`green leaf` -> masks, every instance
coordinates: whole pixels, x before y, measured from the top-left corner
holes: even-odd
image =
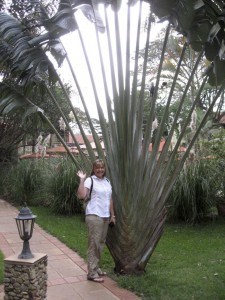
[[[214,61],[214,66],[213,70],[215,75],[216,81],[216,85],[220,85],[224,82],[225,76],[225,71],[224,73],[225,67],[225,61],[223,60],[218,59],[220,58],[216,58]]]
[[[187,36],[187,40],[191,45],[194,50],[199,52],[200,51],[202,50],[203,46],[208,39],[208,35],[211,27],[211,24],[207,21],[203,22],[205,23],[196,23],[195,21],[192,27],[189,31]]]

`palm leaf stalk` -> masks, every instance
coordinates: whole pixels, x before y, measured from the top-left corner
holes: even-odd
[[[103,149],[102,149],[98,135],[97,135],[91,120],[91,118],[84,100],[83,94],[72,66],[67,54],[65,56],[72,75],[75,85],[77,89],[87,117],[94,140],[95,143],[100,157],[104,157]],[[86,157],[83,157],[85,161],[86,165],[86,169],[89,173],[91,169],[91,165],[90,161],[95,161],[95,155],[90,143],[86,136],[86,135],[82,127],[78,117],[70,100],[63,86],[61,79],[58,76],[58,80],[66,96],[67,100],[69,103],[83,138],[88,152],[90,160],[88,161]],[[78,26],[76,24],[79,35],[81,43],[83,47],[84,52],[88,66],[90,76],[93,82],[93,76],[88,60],[87,54],[85,48],[83,44],[83,40]],[[97,97],[97,94],[95,86],[93,86],[96,98],[96,100],[99,104],[99,100]],[[75,143],[78,144],[73,133],[71,131],[71,135]],[[68,126],[68,123],[64,116],[62,115],[63,119]],[[101,110],[101,106],[99,105],[98,106],[98,110]],[[78,149],[81,154],[81,149],[78,145]],[[96,26],[97,26],[99,30],[99,26],[98,23]],[[61,44],[61,47],[63,47],[63,44]],[[66,51],[64,48],[64,52],[66,53]],[[76,20],[75,23],[77,24]],[[88,165],[86,164],[89,163]]]
[[[79,28],[74,14],[78,8],[79,9],[83,12],[85,16],[95,22],[98,31],[103,31],[101,19],[98,16],[98,11],[96,11],[96,2],[92,3],[89,1],[84,1],[84,6],[79,6],[79,2],[77,7],[77,2],[64,1],[66,2],[61,2],[61,10],[59,9],[55,16],[49,19],[45,10],[41,4],[41,11],[40,18],[42,18],[46,29],[50,31],[40,40],[34,38],[30,43],[30,45],[34,45],[42,43],[44,41],[49,43],[52,48],[51,43],[52,38],[54,42],[53,46],[56,42],[60,49],[62,49],[65,54],[66,52],[60,40],[55,38],[60,37],[60,36],[73,30],[78,30],[80,35]],[[95,131],[87,108],[80,88],[76,77],[70,61],[67,54],[63,56],[67,58],[66,59],[69,67],[76,87],[77,87],[82,103],[84,107],[87,118],[89,122],[91,131],[94,138],[95,143],[99,153],[101,152],[101,157],[104,157],[100,144],[98,137]],[[70,105],[72,111],[84,140],[91,161],[94,161],[95,155],[90,143],[86,136],[86,135],[77,116],[73,106],[63,86],[62,82],[60,78],[57,78],[66,96],[67,100]],[[83,154],[80,147],[77,142],[72,130],[70,130],[71,135],[78,149],[82,156],[86,166],[85,168],[90,172],[91,168],[91,164]],[[68,122],[62,114],[62,116],[68,127]],[[94,12],[96,17],[95,20],[92,16]],[[53,34],[56,27],[57,29],[57,33]],[[72,24],[73,29],[68,25]]]
[[[189,153],[193,146],[195,142],[199,136],[201,130],[207,121],[207,119],[214,106],[216,102],[219,98],[223,92],[225,87],[225,83],[223,83],[214,97],[214,98],[209,108],[203,118],[201,122],[196,130],[192,139],[189,144],[187,149],[179,163],[176,166],[176,167],[167,183],[167,188],[163,192],[162,197],[166,199],[167,199],[172,189],[174,184],[177,179],[184,164],[185,163]],[[196,99],[195,102],[197,103]],[[189,118],[190,120],[190,115]]]
[[[66,125],[81,156],[83,160],[85,169],[90,171],[92,167],[92,163],[91,165],[90,160],[93,161],[95,160],[95,155],[90,143],[82,127],[81,123],[79,119],[72,103],[60,77],[56,71],[56,75],[58,79],[58,81],[63,91],[67,101],[69,104],[81,133],[82,135],[88,151],[89,155],[90,159],[87,158],[85,154],[83,152],[72,130],[66,117],[63,113],[60,107],[60,106],[55,98],[52,94],[49,88],[45,85],[45,87],[51,98],[55,104],[59,111]],[[70,69],[76,86],[79,92],[79,94],[84,104],[85,110],[89,121],[90,127],[91,128],[93,132],[93,136],[97,136],[96,132],[94,131],[94,127],[92,123],[91,124],[91,119],[84,101],[83,96],[76,77],[74,71],[73,71],[71,63],[68,57],[68,55],[66,55],[67,61],[68,64]],[[62,43],[61,46],[64,48]],[[66,54],[66,50],[64,49],[64,50]]]
[[[225,81],[220,87],[215,96],[210,106],[204,116],[196,130],[189,144],[187,149],[184,154],[181,160],[180,165],[178,164],[177,166],[178,172],[180,171],[186,160],[190,151],[192,148],[199,135],[201,130],[207,121],[207,119],[212,110],[215,105],[216,102],[219,98],[223,92],[225,87]],[[175,180],[172,176],[171,179],[171,180],[173,184]],[[191,111],[189,114],[189,120],[191,117]],[[195,102],[197,103],[198,100],[196,98]],[[198,97],[200,96],[199,94]],[[193,112],[193,109],[192,110]]]
[[[4,51],[7,49],[6,55],[1,56],[3,64],[11,68],[11,74],[16,78],[22,78],[17,81],[22,83],[21,87],[25,92],[29,94],[29,90],[36,85],[38,81],[42,82],[40,70],[41,60],[45,61],[45,63],[49,68],[50,73],[54,76],[54,80],[58,77],[51,63],[48,59],[43,51],[36,49],[33,51],[28,43],[30,38],[23,33],[23,29],[19,22],[10,16],[1,13],[1,20],[7,20],[10,26],[6,28],[5,23],[0,27],[4,41],[1,43],[4,47],[0,49]],[[24,120],[33,113],[38,111],[43,113],[44,112],[24,96],[17,93],[17,97],[21,100],[19,102],[15,97],[11,99],[5,96],[5,93],[1,93],[2,102],[1,100],[2,113],[5,114],[9,113],[15,110],[15,109],[24,105],[27,109],[26,114],[24,114]],[[51,128],[55,131],[60,140],[63,144],[73,161],[75,160],[66,144],[62,139],[53,124],[44,115],[41,119],[47,122]],[[63,116],[63,114],[57,103],[46,84],[44,84],[45,88],[46,89],[60,111]],[[11,96],[15,96],[16,91],[11,91]],[[21,41],[18,42],[18,36],[21,37]],[[45,74],[46,68],[42,70]],[[25,61],[24,56],[28,56]],[[29,68],[32,64],[33,68]],[[16,39],[15,32],[17,36]],[[29,105],[28,109],[27,103]],[[3,83],[2,87],[4,87]]]
[[[40,3],[40,9],[38,12],[40,19],[43,19],[43,23],[46,29],[53,30],[58,26],[56,37],[54,37],[54,33],[53,31],[50,35],[49,32],[38,38],[32,38],[28,35],[21,43],[22,49],[20,46],[14,47],[12,46],[17,39],[18,35],[23,36],[23,29],[17,20],[3,13],[1,17],[2,22],[1,25],[3,35],[5,35],[5,40],[9,40],[10,44],[7,45],[11,50],[5,53],[9,53],[12,52],[16,54],[14,56],[15,60],[21,63],[13,66],[15,72],[18,68],[19,70],[18,74],[15,74],[18,78],[19,74],[22,79],[28,68],[31,63],[27,60],[23,59],[25,54],[29,54],[34,62],[34,55],[32,54],[32,50],[34,54],[34,48],[38,54],[41,50],[43,55],[44,53],[40,48],[36,47],[37,45],[41,46],[45,44],[44,43],[50,46],[45,48],[52,50],[53,49],[58,51],[51,51],[57,61],[60,63],[62,59],[62,56],[65,57],[65,51],[62,55],[62,46],[57,38],[61,35],[66,33],[70,31],[70,29],[67,20],[64,24],[63,18],[69,19],[72,21],[71,17],[72,10],[76,11],[78,9],[72,5],[71,10],[68,10],[69,2],[65,5],[68,7],[61,12],[59,10],[56,15],[50,20],[44,8]],[[94,161],[94,152],[86,136],[83,131],[83,136],[87,147],[89,151],[89,154]],[[91,16],[92,10],[91,5],[87,4],[85,5],[87,6],[79,8],[88,16]],[[52,68],[52,72],[50,68],[48,73],[57,77],[53,80],[58,79],[63,89],[63,85],[54,69]],[[71,107],[81,131],[83,130],[77,117],[75,111],[73,107]],[[90,163],[83,155],[83,158],[86,163],[86,167],[88,169],[92,168]],[[4,25],[6,24],[5,19],[11,23],[11,27],[13,30]],[[75,20],[73,17],[73,30],[78,28]],[[45,86],[51,98],[51,99],[55,100],[52,95],[49,89]],[[67,125],[68,125],[67,119],[63,115],[61,110],[62,117]],[[65,88],[64,90],[65,94],[70,105],[71,105],[71,101],[66,94]],[[73,138],[79,149],[79,146],[75,139],[73,132],[71,132]],[[50,61],[47,61],[47,63],[43,63],[43,65],[49,65],[52,67]],[[92,127],[93,135],[97,136],[93,129]],[[60,111],[58,104],[54,101],[57,107]],[[38,69],[36,73],[34,69],[34,73],[38,74]],[[28,86],[28,81],[24,84]],[[100,28],[98,21],[97,27]],[[9,58],[8,63],[12,62]],[[82,152],[80,148],[80,152],[82,156]],[[4,56],[1,57],[5,60]],[[90,167],[87,167],[88,163]],[[30,90],[32,87],[30,85]],[[47,57],[44,57],[45,60]]]
[[[138,106],[137,119],[137,121],[130,124],[130,126],[134,127],[131,131],[135,132],[134,137],[134,141],[135,145],[137,143],[141,144],[142,142],[142,138],[138,133],[134,128],[137,126],[138,128],[142,127],[143,119],[143,115],[144,95],[146,82],[145,82],[147,71],[147,63],[149,44],[151,32],[152,18],[151,12],[150,14],[147,31],[147,37],[145,47],[144,62],[143,64],[142,77],[140,95],[141,96],[137,97],[138,73],[138,62],[139,48],[140,40],[141,20],[142,2],[140,2],[139,11],[139,19],[137,31],[137,37],[135,54],[135,58],[134,75],[132,87],[132,101],[131,99],[132,104],[131,117],[133,114],[134,116]],[[141,151],[134,147],[134,150],[139,152]],[[153,115],[149,118],[153,118]],[[137,153],[133,155],[138,155]],[[143,147],[145,147],[144,144]]]
[[[170,25],[168,25],[166,31],[160,59],[156,81],[154,92],[152,99],[151,108],[151,115],[150,113],[151,119],[150,117],[147,124],[147,128],[146,135],[147,137],[144,142],[144,148],[145,154],[148,150],[148,149],[151,137],[152,125],[154,114],[157,97],[157,93],[159,85],[162,68],[164,57],[166,50],[166,46],[168,41],[170,30]],[[154,165],[153,164],[152,162],[156,162],[156,159],[161,138],[164,124],[161,121],[161,126],[159,126],[157,133],[155,142],[154,143],[149,163],[150,165]],[[165,116],[166,114],[166,109],[165,111]]]
[[[40,69],[37,62],[37,69],[33,61],[37,61],[37,54],[39,57],[39,62],[41,57],[44,62],[43,65],[49,66],[49,75],[51,75],[54,81],[58,79],[59,83],[60,83],[68,102],[72,106],[71,102],[61,81],[57,73],[53,68],[51,63],[41,48],[35,47],[34,51],[30,46],[30,41],[31,37],[27,36],[23,33],[23,29],[19,22],[10,16],[1,13],[1,20],[5,21],[7,19],[8,24],[10,24],[10,29],[5,26],[5,22],[1,28],[4,40],[1,44],[3,47],[1,52],[5,53],[7,54],[1,56],[3,63],[8,65],[11,69],[11,74],[16,78],[22,78],[22,84],[25,92],[29,92],[37,83],[37,79],[42,85],[42,81],[46,79],[40,76],[45,76],[46,67],[43,69],[44,73],[40,75]],[[74,134],[69,126],[66,118],[63,114],[56,100],[47,85],[43,84],[48,93],[58,109],[69,129],[74,140],[75,140]],[[88,169],[92,168],[90,163],[83,154],[83,159],[86,164],[86,168]],[[60,136],[53,124],[48,120],[48,123],[55,132],[58,137]],[[71,157],[70,149],[66,146],[65,148]],[[21,37],[21,41],[19,44],[16,36]],[[29,69],[30,64],[34,66],[33,69]],[[7,111],[10,111],[10,106],[8,105]],[[28,55],[26,59],[24,59],[24,55]],[[10,59],[11,56],[15,58],[14,60]],[[82,150],[80,149],[81,157],[82,155]],[[63,140],[63,145],[65,146],[65,142]],[[78,142],[76,147],[80,148],[79,147]],[[92,148],[89,152],[93,152]],[[1,97],[5,96],[2,93]],[[59,141],[62,141],[61,137]],[[31,80],[26,79],[27,77]],[[26,118],[28,115],[26,113]],[[6,113],[6,110],[3,111]],[[45,118],[42,118],[43,121]]]
[[[79,119],[73,106],[68,96],[61,80],[60,77],[58,78],[61,86],[70,104],[70,106],[76,121],[78,125],[80,131],[85,143],[89,156],[89,166],[86,166],[86,169],[90,171],[91,166],[90,164],[90,160],[93,161],[95,160],[95,156],[94,152],[86,135],[83,129]],[[76,87],[78,91],[79,95],[87,117],[88,121],[90,125],[90,128],[96,141],[97,137],[97,135],[94,128],[93,123],[92,125],[90,114],[89,114],[87,106],[85,102],[84,97],[77,78],[69,58],[68,59],[68,55],[66,55],[66,59],[73,79]],[[74,134],[72,134],[73,140],[76,141]]]
[[[110,164],[112,165],[112,164],[116,165],[115,156],[113,152],[113,147],[111,147],[111,145],[109,137],[110,136],[114,139],[116,144],[117,140],[117,137],[115,127],[115,123],[113,117],[113,113],[111,107],[111,101],[108,88],[106,74],[104,67],[103,57],[100,45],[99,35],[97,29],[96,31],[96,35],[97,43],[100,59],[101,69],[104,88],[107,106],[107,112],[109,123],[113,125],[109,127],[108,128],[104,115],[101,115],[100,120],[101,127],[102,131],[102,134],[104,138],[104,145],[107,150],[108,148],[107,160],[112,160]]]
[[[10,86],[7,86],[3,83],[0,84],[1,98],[4,100],[1,100],[0,105],[0,110],[1,114],[10,116],[19,111],[22,116],[22,119],[26,119],[27,117],[31,117],[35,115],[37,115],[43,120],[45,124],[47,123],[53,130],[56,134],[59,139],[66,149],[73,162],[78,168],[80,167],[78,164],[77,160],[75,159],[67,145],[49,119],[45,116],[44,112],[41,108],[36,105],[29,99],[22,94],[17,91]]]
[[[139,264],[139,268],[142,269],[144,266],[144,261],[147,261],[149,257],[153,252],[158,240],[162,233],[163,225],[166,216],[166,212],[163,208],[163,203],[162,206],[161,213],[156,213],[156,211],[152,209],[152,215],[148,215],[151,213],[147,210],[144,209],[149,206],[149,197],[143,198],[142,193],[147,194],[153,193],[152,197],[153,199],[155,194],[153,188],[148,184],[149,180],[154,187],[155,185],[155,177],[158,178],[163,171],[165,166],[160,166],[159,162],[160,158],[165,164],[165,157],[163,157],[163,153],[161,154],[159,159],[157,160],[156,154],[158,153],[159,142],[161,138],[162,134],[163,126],[158,129],[158,135],[160,131],[159,139],[158,143],[154,144],[153,150],[154,152],[154,147],[158,150],[151,154],[151,159],[145,159],[145,157],[142,157],[142,160],[147,162],[144,166],[144,171],[143,168],[143,164],[140,169],[140,173],[144,178],[140,186],[135,190],[137,191],[135,197],[140,200],[141,200],[139,204],[144,208],[143,214],[143,218],[151,219],[152,221],[151,226],[149,226],[149,223],[141,229],[143,230],[149,231],[149,227],[153,228],[152,237],[149,241],[149,247],[146,243],[145,253]],[[150,178],[147,176],[143,176],[144,173],[147,168],[149,169],[148,173],[149,172],[153,174]],[[168,39],[168,34],[170,29],[169,27],[166,34],[165,45]],[[179,64],[178,69],[174,77],[176,79],[177,75],[179,71]],[[137,241],[137,243],[141,242],[140,237]],[[152,109],[151,113],[153,114],[154,110]],[[152,118],[150,127],[152,126]],[[161,51],[164,53],[165,49],[164,45],[164,51]],[[148,150],[146,148],[145,154]],[[181,56],[181,62],[182,60],[182,54]],[[161,66],[162,64],[162,58],[161,60]],[[154,202],[152,198],[152,204]],[[163,181],[160,183],[163,184]],[[148,144],[149,146],[150,140]]]
[[[175,181],[185,162],[184,157],[176,162],[175,170],[171,167],[176,159],[177,155],[179,146],[188,126],[189,126],[192,113],[195,109],[202,91],[206,83],[207,77],[205,77],[193,103],[192,107],[185,121],[184,125],[172,152],[170,153],[165,166],[165,160],[164,163],[160,157],[164,154],[168,153],[168,148],[166,151],[166,143],[158,161],[164,168],[164,172],[161,173],[153,183],[155,187],[155,193],[160,196],[162,200],[158,204],[158,208],[159,212],[162,208],[161,205],[165,205],[166,200],[170,190],[171,190]],[[186,159],[192,148],[194,142],[193,137],[185,153]],[[168,172],[172,172],[172,173],[168,180],[167,176]],[[164,183],[166,184],[166,188],[164,188]],[[164,195],[164,191],[166,191],[166,195]],[[152,177],[155,178],[156,174]],[[200,125],[203,126],[204,123]],[[206,117],[207,119],[208,112]]]
[[[138,74],[137,70],[138,62],[138,56],[136,56],[136,62],[134,74],[134,78],[132,90],[132,102],[135,108],[138,107],[137,118],[137,128],[141,128],[143,121],[144,99],[145,83],[147,72],[147,65],[149,45],[151,30],[152,19],[150,14],[148,25],[146,42],[145,47],[144,61],[143,66],[142,77],[141,88],[139,97],[137,97],[135,84],[137,75]],[[149,146],[151,136],[152,126],[152,121],[155,114],[153,108],[150,112],[148,123],[149,121],[149,126],[147,126],[147,131],[146,136],[149,136],[149,143],[146,142],[146,138],[142,143],[142,137],[137,130],[135,133],[134,144],[139,143],[140,147],[133,147],[134,154],[139,158],[140,167],[136,176],[139,179],[142,175],[141,171],[146,165],[146,161],[148,161],[148,156],[145,157],[141,155],[141,152],[147,153],[146,152]],[[138,40],[137,38],[136,55],[138,55],[139,51],[138,52],[139,46]],[[142,187],[138,185],[137,192]],[[140,26],[139,26],[137,34],[140,33]],[[139,18],[141,18],[141,8],[139,14]],[[140,199],[138,195],[137,193],[137,199]],[[149,99],[152,101],[152,98]]]
[[[117,195],[121,203],[121,206],[126,208],[118,212],[119,216],[119,220],[122,221],[118,229],[122,233],[119,237],[111,236],[108,239],[109,247],[116,263],[116,271],[128,273],[135,268],[135,272],[143,271],[143,262],[139,263],[142,257],[143,251],[143,243],[134,231],[134,226],[142,231],[144,227],[140,228],[140,223],[133,213],[137,209],[141,210],[141,205],[145,211],[146,207],[143,206],[143,196],[140,192],[144,190],[139,189],[139,185],[140,185],[145,176],[144,171],[146,166],[138,163],[142,161],[139,156],[133,157],[131,159],[123,157],[127,164],[127,181],[124,180],[122,189],[125,189],[123,196]],[[135,147],[141,149],[141,143],[133,144],[133,139],[127,141],[128,147],[128,154]],[[134,132],[130,132],[130,136],[133,137],[135,133],[139,136],[138,140],[141,141],[142,133],[141,127],[134,127]],[[113,247],[112,245],[121,245],[122,247],[125,242],[127,251],[122,250],[121,248],[116,251],[112,251]],[[159,240],[152,234],[152,239],[148,239],[151,245],[152,251],[156,245],[155,241],[153,245],[153,240]],[[144,157],[148,156],[148,146],[145,150],[143,146],[141,153]],[[153,109],[149,128],[151,127],[153,119]],[[149,136],[145,135],[145,140],[150,140]],[[135,197],[137,194],[138,190],[140,193],[139,197]],[[134,168],[133,161],[135,165],[135,172],[131,172]],[[153,225],[150,230],[154,227],[154,232],[157,226]],[[140,247],[137,246],[140,241],[142,246]],[[117,257],[119,252],[124,254]],[[137,148],[135,153],[140,153]],[[157,225],[159,224],[155,222],[151,222]],[[156,231],[161,232],[161,228]],[[159,77],[161,68],[159,68]],[[134,100],[136,101],[135,97],[132,95]],[[129,125],[126,129],[129,131]],[[141,177],[137,178],[136,174]],[[128,68],[126,72],[130,72]],[[136,240],[134,243],[134,235]],[[137,203],[140,205],[137,208]],[[150,232],[147,229],[146,233]],[[162,65],[162,58],[161,60],[161,67]],[[128,86],[128,92],[129,90],[129,84]],[[137,107],[138,110],[141,107]],[[154,101],[152,106],[154,106]]]
[[[109,27],[109,23],[107,11],[105,6],[104,8],[104,13],[106,26],[107,36],[107,40],[109,56],[110,71],[111,79],[112,90],[114,102],[114,110],[118,112],[116,113],[115,113],[113,117],[116,118],[115,122],[115,126],[114,125],[115,130],[116,138],[114,142],[117,143],[118,143],[118,127],[115,127],[117,126],[120,124],[120,120],[122,119],[117,119],[119,114],[118,111],[119,104],[118,101],[119,101],[118,96],[117,86],[116,79],[116,74],[115,67],[113,59],[112,40],[111,31],[110,33]],[[108,111],[111,111],[111,99],[107,98],[107,105]]]
[[[80,37],[80,39],[83,51],[86,61],[93,90],[98,113],[100,121],[101,127],[103,130],[106,126],[106,124],[104,116],[98,95],[96,86],[94,80],[94,78],[90,63],[85,46],[83,40],[82,35],[78,27],[79,39]],[[94,139],[97,151],[98,151],[99,155],[99,157],[104,158],[104,153],[102,148],[98,137],[96,133],[94,128],[91,123],[92,123],[90,117],[88,119],[90,126]]]
[[[168,136],[162,152],[159,159],[157,163],[157,168],[161,167],[162,163],[164,166],[164,163],[172,138],[179,116],[184,104],[185,98],[189,88],[191,85],[193,78],[194,75],[201,58],[202,54],[203,53],[200,53],[191,74],[190,75],[188,82],[186,86],[183,94],[181,98],[179,106],[174,117],[174,119]],[[171,102],[172,98],[172,94],[174,90],[174,85],[172,85],[170,92],[169,98],[168,98],[165,111],[161,122],[159,128],[163,129],[164,124],[167,117],[168,117],[169,111],[169,106]],[[168,173],[162,169],[162,170],[164,174],[159,174],[156,170],[157,176],[154,172],[152,176],[153,184],[157,188],[158,182],[162,183],[161,182],[160,178],[163,178],[163,175]],[[177,153],[178,148],[180,144],[177,142],[175,146],[174,150],[169,157],[166,169],[171,167],[170,166],[171,164],[174,160]],[[181,64],[178,64],[176,74],[174,80],[178,74],[180,67]],[[185,133],[184,129],[182,134],[180,134],[179,139],[179,143]],[[181,54],[181,58],[180,62],[181,62],[183,57],[184,51]],[[186,129],[188,125],[187,121],[185,130]],[[196,101],[194,107],[193,105],[193,110],[196,105]],[[184,50],[186,50],[186,46],[185,45]],[[158,133],[157,131],[156,140],[157,138]],[[160,139],[162,133],[161,133],[159,137]],[[189,121],[188,117],[187,120]]]
[[[175,89],[176,83],[180,70],[181,65],[184,57],[187,45],[186,43],[185,43],[182,50],[175,72],[172,83],[170,91],[168,97],[164,114],[160,123],[160,128],[161,126],[162,130],[165,123],[165,121],[169,114],[169,110],[173,95]],[[167,159],[168,151],[169,146],[171,141],[172,135],[171,136],[171,137],[167,139],[166,143],[163,148],[162,152],[157,162],[158,165],[160,165],[160,163],[164,163],[165,159]],[[169,143],[168,141],[169,139]],[[175,150],[174,152],[176,152]],[[174,123],[175,125],[175,122]],[[158,131],[157,132],[158,134]],[[154,179],[154,176],[153,177]]]
[[[61,136],[57,130],[49,119],[49,118],[46,117],[45,114],[40,114],[41,119],[42,119],[46,122],[56,135],[57,137],[63,145],[72,161],[78,169],[81,167],[78,160],[75,158],[70,149],[67,145],[67,144]]]
[[[86,157],[81,148],[72,130],[66,117],[56,99],[52,93],[49,87],[45,84],[45,88],[48,94],[54,103],[58,110],[65,123],[65,124],[69,131],[78,150],[84,163],[85,164],[87,169],[90,168],[89,161]],[[73,108],[72,104],[66,91],[64,87],[64,85],[62,85],[63,91],[71,108]],[[68,151],[70,152],[70,150],[68,146],[67,149],[66,148],[68,154],[70,155],[72,153],[69,153],[68,152]],[[58,82],[62,84],[60,77]],[[53,132],[57,131],[55,127],[54,129]],[[76,112],[75,114],[74,113],[76,119],[77,117]],[[49,126],[53,129],[52,125]],[[56,132],[58,138],[58,131],[57,133]],[[81,126],[79,122],[78,124]]]

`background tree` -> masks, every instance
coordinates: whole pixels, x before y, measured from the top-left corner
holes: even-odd
[[[158,97],[155,110],[155,114],[158,121],[160,121],[164,113],[164,110],[166,105],[167,95],[170,89],[182,49],[183,40],[184,38],[173,30],[170,35],[165,53],[159,87],[158,92]],[[168,130],[178,107],[179,107],[179,99],[183,92],[188,81],[191,72],[194,65],[195,57],[198,54],[189,46],[187,51],[184,57],[176,83],[175,92],[176,94],[170,107],[170,114],[168,119],[165,124],[165,137],[167,136]],[[154,86],[157,74],[157,62],[159,62],[160,56],[159,49],[162,49],[163,45],[163,33],[165,33],[165,28],[158,33],[157,38],[150,42],[148,59],[147,74],[149,89],[149,94],[151,94],[151,90]],[[201,62],[199,63],[197,72],[195,72],[189,93],[187,93],[185,104],[179,118],[177,125],[177,135],[179,129],[185,121],[187,115],[191,106],[196,93],[200,86],[201,78],[207,70],[209,63],[206,58],[202,58]],[[204,86],[204,91],[196,106],[196,111],[198,120],[201,120],[202,116],[211,104],[211,100],[215,95],[217,88],[208,84]],[[221,96],[221,101],[214,108],[214,112],[211,113],[212,124],[217,121],[224,107],[224,91]],[[145,120],[150,112],[149,98],[146,92],[146,101]],[[191,132],[191,127],[187,131],[187,137],[185,143],[187,143]],[[142,58],[144,55],[144,49],[139,52]],[[142,62],[139,67],[141,72]]]
[[[177,31],[186,37],[187,41],[195,51],[199,52],[204,49],[206,59],[211,63],[208,69],[209,81],[211,85],[219,85],[224,81],[225,77],[223,70],[224,66],[224,48],[223,44],[224,36],[224,1],[222,0],[215,1],[197,0],[182,0],[178,1],[172,0],[162,0],[158,1],[154,0],[146,0],[151,6],[152,10],[159,19],[166,19],[172,24],[176,31]]]
[[[84,111],[78,107],[74,107],[75,112],[79,119],[81,124],[82,124],[82,127],[87,134],[91,134],[91,130],[90,127],[89,122],[86,115]],[[99,120],[94,118],[91,118],[93,126],[94,127],[96,132],[100,137],[102,136],[101,129],[99,122]],[[75,120],[73,113],[71,113],[71,119],[72,123],[71,125],[76,133],[80,133],[79,127]]]
[[[17,155],[18,144],[22,142],[24,138],[25,134],[25,132],[22,127],[21,124],[21,120],[18,116],[14,115],[13,117],[9,118],[6,116],[0,116],[0,162],[7,162],[12,161],[14,157],[16,159]]]

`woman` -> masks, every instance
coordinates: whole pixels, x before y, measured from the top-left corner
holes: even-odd
[[[77,174],[80,178],[80,182],[77,193],[78,198],[85,200],[89,197],[90,189],[91,191],[90,199],[88,202],[85,211],[85,221],[87,225],[88,231],[88,241],[87,262],[88,268],[87,279],[96,282],[102,283],[104,280],[101,276],[107,275],[99,267],[99,263],[102,251],[104,247],[109,224],[110,223],[114,225],[115,223],[115,219],[112,196],[112,189],[111,185],[109,181],[105,176],[105,165],[103,160],[99,159],[93,163],[92,177],[86,178],[86,174],[79,170]]]

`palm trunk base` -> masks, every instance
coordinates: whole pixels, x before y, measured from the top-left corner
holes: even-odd
[[[162,236],[167,215],[167,211],[164,207],[158,216],[153,223],[152,223],[154,227],[152,231],[153,232],[148,243],[148,248],[144,247],[142,256],[136,257],[134,255],[133,259],[129,254],[128,256],[124,255],[125,250],[121,248],[120,251],[118,247],[114,247],[114,245],[118,244],[117,234],[121,234],[114,230],[109,232],[107,239],[107,245],[112,256],[115,264],[114,271],[116,274],[125,275],[141,275],[145,273],[145,268],[150,258],[154,251],[157,244]],[[127,258],[127,257],[129,257],[129,262]]]
[[[115,265],[114,270],[115,274],[124,275],[138,275],[136,276],[142,275],[146,272],[145,269],[138,268],[140,267],[138,266],[127,265],[125,266],[119,263],[118,263],[116,264]]]

